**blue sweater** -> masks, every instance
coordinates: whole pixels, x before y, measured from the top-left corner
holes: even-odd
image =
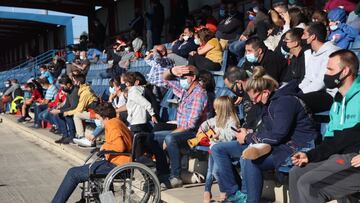
[[[262,124],[259,130],[246,136],[246,144],[255,143],[266,143],[271,145],[273,149],[272,152],[274,159],[275,168],[280,167],[288,157],[289,157],[294,153],[304,148],[314,147],[312,145],[314,140],[319,134],[314,122],[309,114],[307,113],[301,100],[295,96],[298,91],[297,82],[291,81],[290,83],[272,94],[262,113]]]

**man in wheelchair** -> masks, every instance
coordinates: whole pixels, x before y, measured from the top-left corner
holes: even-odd
[[[119,155],[115,153],[105,154],[105,160],[101,160],[94,162],[90,167],[90,164],[86,164],[82,166],[74,167],[69,169],[53,199],[51,203],[63,203],[67,201],[79,183],[85,182],[89,180],[90,176],[89,174],[107,174],[114,168],[119,165],[122,165],[131,161],[131,157],[123,154]],[[131,133],[126,126],[120,119],[116,118],[116,114],[115,110],[110,103],[105,103],[97,106],[95,110],[98,119],[102,119],[105,127],[105,143],[101,146],[100,151],[109,151],[127,153],[131,153],[132,147],[132,137]]]

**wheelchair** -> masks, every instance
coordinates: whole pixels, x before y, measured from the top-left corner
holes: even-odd
[[[131,162],[126,164],[116,167],[107,174],[94,174],[90,169],[89,172],[89,180],[83,184],[81,188],[82,190],[81,196],[82,202],[89,203],[91,202],[98,203],[158,203],[161,199],[160,195],[161,191],[159,180],[151,168],[143,164],[135,162]],[[97,161],[104,159],[105,155],[125,155],[129,156],[134,160],[134,154],[136,140],[148,135],[144,133],[136,133],[133,138],[133,147],[131,153],[121,153],[113,151],[98,151],[98,149],[93,150],[86,160],[84,164],[90,163],[89,168]],[[89,161],[95,154],[97,156],[90,162]]]

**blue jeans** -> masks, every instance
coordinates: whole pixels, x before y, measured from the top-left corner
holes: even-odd
[[[208,160],[208,168],[206,177],[205,186],[205,192],[211,192],[211,188],[213,183],[214,177],[217,181],[219,179],[218,176],[218,168],[213,159],[212,155],[210,153]]]
[[[148,136],[151,151],[155,154],[156,158],[156,163],[157,171],[161,174],[168,174],[169,169],[166,158],[166,154],[162,148],[164,141],[167,146],[167,150],[170,161],[170,169],[171,167],[170,175],[170,179],[175,177],[179,179],[181,170],[181,159],[180,148],[188,148],[187,140],[195,137],[195,133],[193,131],[189,131],[176,133],[171,133],[171,131],[160,131],[152,134]]]
[[[49,109],[47,109],[39,113],[38,117],[41,123],[41,121],[46,121],[52,124],[55,124],[53,117],[54,116],[50,113]]]
[[[247,148],[247,145],[242,145],[236,141],[231,141],[229,142],[223,142],[216,144],[211,148],[212,154],[215,164],[218,168],[218,181],[219,187],[221,192],[225,192],[229,196],[235,193],[239,190],[239,186],[237,182],[234,174],[232,161],[235,160],[239,161],[243,151]],[[242,181],[241,189],[244,194],[249,189],[245,187],[245,183],[249,181],[245,177],[244,179],[243,167],[240,161],[241,167],[241,173]]]
[[[64,118],[63,114],[57,114],[59,115],[54,115],[54,120],[58,128],[63,136],[66,137],[74,138],[75,136],[75,125],[72,116],[65,116]]]
[[[34,108],[34,114],[35,114],[34,118],[35,116],[34,120],[34,124],[39,124],[37,125],[41,126],[41,119],[39,118],[39,114],[44,111],[48,108],[48,105],[46,104],[42,104],[40,105],[35,105]]]
[[[247,41],[243,41],[238,40],[231,42],[229,45],[229,51],[235,55],[236,55],[237,59],[237,60],[241,60],[239,59],[244,56],[245,52],[245,42]]]
[[[244,173],[244,178],[246,179],[247,197],[247,203],[258,203],[260,202],[263,186],[263,173],[261,172],[268,170],[273,170],[275,167],[273,157],[270,153],[268,156],[265,156],[260,158],[256,160],[243,160],[242,165],[243,163]]]
[[[69,169],[61,184],[52,201],[52,203],[66,203],[69,198],[79,183],[86,182],[89,178],[89,174],[90,170],[95,174],[108,174],[112,169],[116,167],[115,165],[105,160],[100,160],[102,161],[98,161],[93,164],[91,169],[88,168],[90,164],[82,165],[84,166],[73,167]]]

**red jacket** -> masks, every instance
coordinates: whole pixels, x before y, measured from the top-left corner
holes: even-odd
[[[56,100],[51,101],[48,105],[48,107],[49,109],[57,106],[61,103],[64,103],[66,100],[67,96],[68,95],[61,90],[63,89],[60,89],[57,93],[55,99]]]

